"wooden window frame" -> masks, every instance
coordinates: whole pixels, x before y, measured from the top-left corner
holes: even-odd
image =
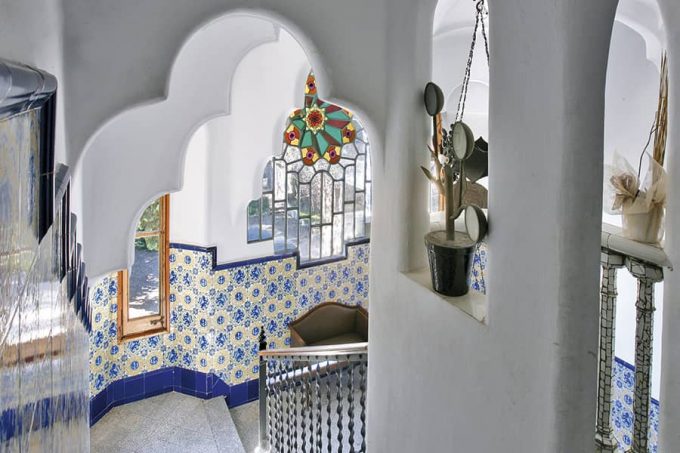
[[[170,332],[169,275],[169,215],[170,205],[169,194],[159,197],[160,207],[160,230],[156,232],[139,232],[135,233],[135,239],[159,235],[159,314],[129,319],[129,273],[127,269],[118,272],[118,339],[119,343],[144,337]]]

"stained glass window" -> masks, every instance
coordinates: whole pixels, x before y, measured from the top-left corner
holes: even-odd
[[[367,238],[370,234],[372,188],[371,175],[370,146],[366,132],[360,122],[347,110],[319,99],[314,76],[311,72],[306,81],[304,107],[296,110],[290,115],[283,136],[283,148],[281,154],[272,158],[265,168],[262,181],[262,197],[249,203],[247,236],[248,242],[273,240],[275,253],[298,251],[301,263],[344,255],[346,244],[356,239]]]

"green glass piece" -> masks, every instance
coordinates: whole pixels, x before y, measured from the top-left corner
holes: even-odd
[[[327,125],[325,128],[325,132],[329,135],[336,141],[335,145],[340,145],[342,142],[342,130],[332,126]]]
[[[306,129],[306,124],[304,120],[300,118],[299,119],[295,118],[297,119],[292,119],[292,124],[296,126],[300,131],[302,131]]]
[[[330,113],[327,113],[326,115],[328,119],[336,119],[340,120],[349,121],[351,119],[347,113],[342,110],[338,110],[338,111]]]
[[[300,147],[302,148],[306,148],[312,146],[313,146],[313,138],[314,134],[310,131],[306,129],[302,136],[302,139],[300,143]]]
[[[319,156],[323,156],[328,148],[329,144],[323,134],[320,133],[315,135],[318,142],[318,145],[317,152]]]

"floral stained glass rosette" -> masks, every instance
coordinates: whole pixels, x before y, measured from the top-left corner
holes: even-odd
[[[356,135],[356,130],[352,122],[352,114],[341,107],[319,99],[314,75],[311,72],[308,76],[305,88],[305,106],[301,109],[297,109],[290,115],[287,127],[284,133],[284,141],[289,145],[300,149],[302,161],[306,165],[313,165],[320,159],[325,159],[331,164],[336,164],[341,160],[342,146],[354,142]]]

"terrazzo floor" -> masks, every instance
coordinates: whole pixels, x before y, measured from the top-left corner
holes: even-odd
[[[91,452],[96,453],[194,453],[245,453],[244,449],[224,398],[204,400],[178,393],[171,392],[137,402],[115,407],[91,428]]]

